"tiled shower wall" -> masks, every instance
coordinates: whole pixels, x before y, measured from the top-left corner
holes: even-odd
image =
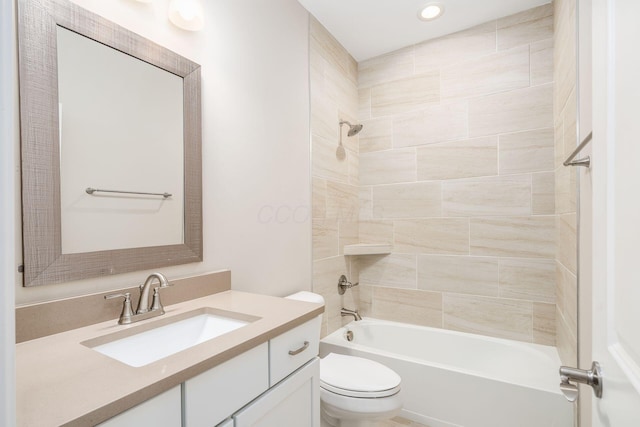
[[[355,123],[357,119],[357,63],[350,55],[328,32],[319,22],[311,17],[310,28],[310,44],[312,169],[313,291],[324,296],[326,305],[323,321],[323,335],[340,327],[342,322],[339,312],[342,305],[354,309],[356,305],[351,291],[340,297],[337,291],[338,278],[343,274],[357,283],[357,272],[351,270],[351,258],[343,256],[343,245],[358,242],[358,137],[346,137],[346,125],[342,130],[342,145],[339,145],[340,137],[339,120],[343,119]]]
[[[555,166],[557,247],[556,256],[557,309],[556,316],[557,346],[563,364],[572,366],[577,364],[577,254],[576,250],[577,240],[576,195],[577,191],[576,178],[576,169],[572,167],[565,167],[561,164],[577,146],[576,123],[576,4],[576,0],[556,0],[554,4],[555,30],[554,59],[555,64],[554,71],[555,86],[554,95],[554,115],[556,155]]]
[[[356,64],[352,57],[318,22],[311,18],[311,76],[314,291],[324,295],[327,304],[322,333],[332,332],[343,323],[339,315],[340,306],[359,307],[364,315],[554,345],[558,326],[558,344],[571,341],[571,295],[575,295],[575,270],[571,270],[571,245],[575,243],[575,194],[571,195],[571,176],[557,165],[566,148],[561,142],[570,138],[572,89],[553,90],[554,77],[564,85],[571,74],[567,33],[553,45],[554,6],[547,5]],[[344,257],[343,245],[357,242],[392,243],[393,253],[385,256]],[[341,118],[366,125],[359,137],[340,136],[338,123]],[[362,285],[340,297],[335,290],[341,273]],[[555,2],[556,22],[563,1]],[[558,103],[569,109],[558,113]]]
[[[358,64],[358,119],[364,124],[359,147],[359,241],[365,243],[391,243],[394,249],[390,255],[358,257],[360,309],[374,317],[551,345],[556,341],[556,223],[563,227],[562,221],[556,221],[553,96],[553,6],[549,4],[457,33],[410,47]],[[341,199],[352,199],[354,194],[341,191]]]

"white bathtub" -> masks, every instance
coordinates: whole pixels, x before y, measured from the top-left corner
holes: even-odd
[[[573,409],[560,392],[558,369],[561,364],[555,347],[544,346],[445,330],[366,318],[362,321],[353,322],[324,338],[320,345],[321,358],[331,352],[359,356],[375,360],[391,368],[401,376],[404,405],[402,417],[436,427],[573,427]],[[353,332],[353,341],[348,342],[346,338],[347,329]]]

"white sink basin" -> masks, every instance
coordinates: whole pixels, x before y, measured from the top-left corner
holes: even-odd
[[[98,344],[94,341],[104,342],[104,339],[87,341],[83,344],[103,354],[133,367],[140,367],[174,354],[242,327],[257,319],[243,320],[201,311],[187,318],[183,318],[161,326],[139,332],[132,335],[114,339],[108,342]],[[251,317],[244,315],[240,315],[239,317]]]

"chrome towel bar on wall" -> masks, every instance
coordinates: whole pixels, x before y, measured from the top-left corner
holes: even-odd
[[[98,189],[89,187],[85,190],[87,194],[93,194],[97,192],[116,193],[125,194],[146,195],[161,196],[166,199],[172,196],[172,194],[166,192],[164,193],[160,193],[140,192],[130,191],[112,190]]]
[[[582,149],[591,141],[592,137],[592,132],[590,132],[580,144],[563,163],[564,166],[583,166],[589,168],[590,166],[590,155],[584,158],[573,160]]]

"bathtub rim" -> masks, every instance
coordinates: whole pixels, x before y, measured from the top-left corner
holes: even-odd
[[[344,337],[347,330],[356,321],[352,321],[321,339],[321,342],[368,353],[373,353],[388,357],[400,359],[409,362],[423,364],[447,370],[458,372],[469,375],[478,376],[507,384],[515,385],[555,394],[562,395],[559,386],[542,386],[513,381],[497,376],[475,370],[462,368],[454,365],[435,362],[404,355],[348,341]],[[552,362],[557,364],[559,370],[561,363],[556,347],[482,335],[427,326],[418,325],[367,317],[357,323],[368,324],[386,324],[414,329],[426,329],[432,332],[448,334],[461,337],[482,340],[524,348],[529,351],[537,351],[553,359]]]

